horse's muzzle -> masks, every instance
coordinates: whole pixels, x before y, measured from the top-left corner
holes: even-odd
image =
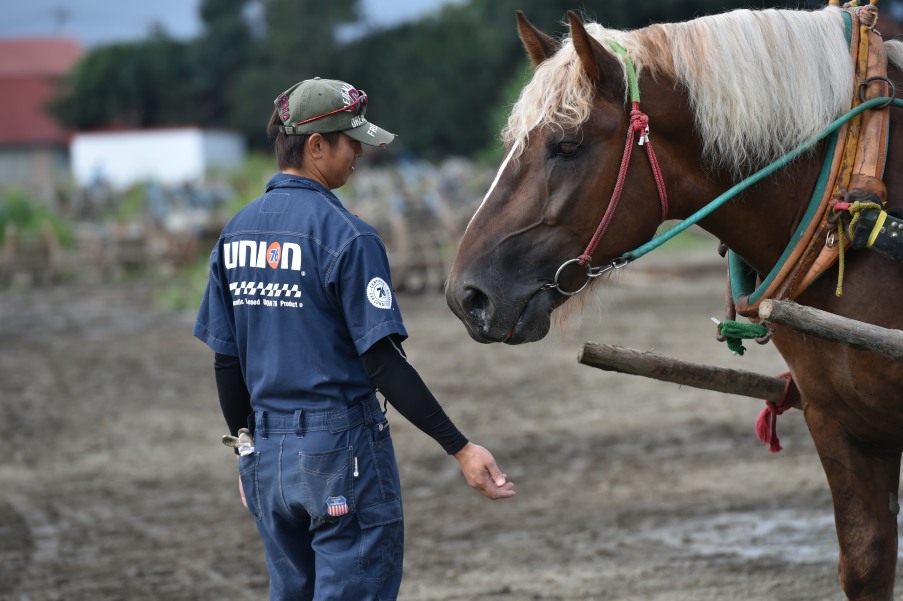
[[[536,289],[520,300],[513,300],[494,298],[475,285],[459,285],[449,284],[446,289],[446,301],[451,310],[464,324],[470,336],[475,340],[482,343],[503,342],[509,344],[518,344],[540,340],[547,334],[550,328],[550,315],[553,305],[551,292],[543,289]]]

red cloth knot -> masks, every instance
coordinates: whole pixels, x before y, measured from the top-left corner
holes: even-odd
[[[776,402],[768,400],[765,407],[757,418],[756,431],[757,436],[762,443],[769,445],[769,449],[773,454],[782,450],[776,429],[777,416],[794,406],[800,404],[800,394],[790,372],[786,372],[777,376],[786,381],[785,388],[781,399]]]

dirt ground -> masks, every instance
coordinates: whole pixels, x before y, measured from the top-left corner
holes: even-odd
[[[492,503],[470,490],[441,448],[390,410],[405,495],[407,541],[402,601],[840,600],[830,494],[800,412],[782,415],[778,427],[785,451],[773,455],[755,439],[754,424],[762,402],[592,369],[576,362],[579,345],[588,340],[620,344],[697,361],[776,374],[785,369],[774,348],[754,345],[740,358],[715,341],[710,317],[723,317],[723,269],[714,247],[703,254],[666,252],[643,259],[605,286],[599,310],[587,313],[575,334],[520,347],[484,346],[471,341],[437,293],[399,298],[410,334],[408,355],[456,422],[472,440],[489,447],[518,488],[516,499]],[[234,456],[218,442],[225,430],[214,392],[211,352],[191,336],[193,313],[166,313],[152,308],[153,284],[134,283],[111,286],[72,286],[0,294],[0,600],[25,601],[265,599],[267,583],[262,551],[253,522],[238,500]]]

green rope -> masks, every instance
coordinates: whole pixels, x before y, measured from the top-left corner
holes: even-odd
[[[725,339],[730,350],[742,356],[746,350],[742,343],[743,339],[749,339],[760,338],[766,335],[769,331],[767,327],[761,324],[747,323],[742,323],[735,321],[724,321],[719,324],[721,335]]]
[[[635,68],[627,50],[617,42],[609,39],[608,44],[625,62],[628,80],[628,88],[632,102],[640,103],[640,95],[637,76]]]
[[[855,107],[829,125],[814,137],[803,143],[793,150],[732,187],[702,208],[670,229],[637,248],[622,255],[619,260],[629,263],[641,257],[697,223],[738,194],[786,165],[804,153],[816,143],[838,129],[847,121],[867,110],[881,107],[888,104],[898,107],[903,107],[903,99],[893,99],[886,97],[878,97],[870,100]]]

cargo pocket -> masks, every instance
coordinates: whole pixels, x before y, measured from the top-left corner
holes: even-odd
[[[382,581],[401,572],[403,561],[404,529],[401,498],[391,500],[358,509],[357,515],[362,535],[360,553],[361,579],[367,581]]]
[[[258,479],[259,451],[240,457],[238,464],[239,476],[244,494],[248,510],[256,519],[260,519],[261,515],[260,506],[260,497]]]
[[[299,452],[300,473],[305,492],[305,509],[312,518],[328,522],[336,522],[344,516],[354,511],[354,504],[352,479],[353,449],[349,447],[343,450],[324,452]]]

